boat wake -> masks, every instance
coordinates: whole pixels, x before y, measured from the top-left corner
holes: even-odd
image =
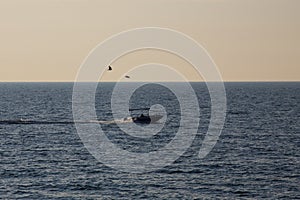
[[[63,121],[52,121],[40,120],[42,121],[36,120],[17,119],[15,120],[0,120],[0,125],[12,125],[17,124],[28,125],[39,124],[41,125],[46,124],[44,125],[51,124],[73,124],[77,123],[86,124],[94,123],[99,124],[104,124],[123,123],[129,123],[133,122],[133,119],[130,117],[127,118],[115,120],[106,121],[100,120],[94,120],[78,121],[74,120],[68,121],[61,120]]]

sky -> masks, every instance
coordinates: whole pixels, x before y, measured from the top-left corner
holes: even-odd
[[[25,0],[0,0],[0,81],[75,81],[78,70],[83,61],[92,49],[98,44],[113,35],[129,29],[145,27],[159,27],[173,29],[189,36],[195,40],[205,48],[215,62],[224,81],[300,81],[300,0],[294,0]],[[169,65],[185,76],[189,81],[201,81],[202,77],[196,73],[191,65],[175,55],[165,52],[154,50],[143,50],[123,56],[112,63],[114,73],[107,73],[98,79],[102,81],[114,81],[119,79],[137,65],[153,62]],[[134,74],[133,80],[162,80],[169,81],[173,78],[164,70],[160,71],[159,76],[141,70]]]

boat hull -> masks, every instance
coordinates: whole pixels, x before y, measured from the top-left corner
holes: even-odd
[[[150,116],[145,116],[133,117],[132,119],[134,123],[140,123],[147,124],[154,123],[160,120],[163,116],[157,115],[152,115]]]

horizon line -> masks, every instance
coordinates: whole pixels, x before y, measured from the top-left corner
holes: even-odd
[[[14,81],[1,81],[0,79],[0,83],[115,83],[119,82],[124,83],[131,83],[140,82],[138,83],[145,82],[151,82],[155,83],[166,82],[183,83],[186,81],[175,81],[169,80],[171,81],[151,81],[147,80],[143,81],[62,81],[44,80],[34,81],[30,80]],[[185,82],[193,83],[197,83],[216,82],[222,82],[227,83],[242,82],[249,83],[254,82],[252,83],[259,82],[300,82],[300,80],[234,80],[216,81],[198,81],[190,80],[192,81],[187,81]]]

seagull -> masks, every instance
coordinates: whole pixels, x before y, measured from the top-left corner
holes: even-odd
[[[130,78],[130,76],[126,75],[125,78]]]
[[[112,67],[110,66],[108,66],[108,71],[112,71]]]

